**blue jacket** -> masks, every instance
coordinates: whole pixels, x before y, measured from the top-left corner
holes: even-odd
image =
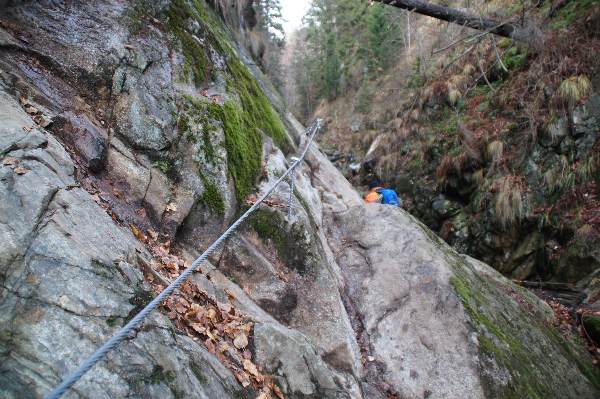
[[[400,207],[401,204],[399,199],[395,191],[391,189],[383,188],[377,191],[381,194],[382,194],[382,203],[385,204],[394,205]]]

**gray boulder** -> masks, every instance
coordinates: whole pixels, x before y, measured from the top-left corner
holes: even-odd
[[[588,359],[576,342],[567,341],[551,327],[552,314],[550,308],[530,293],[514,285],[485,264],[459,255],[414,218],[398,208],[375,204],[362,207],[355,207],[343,213],[336,214],[329,226],[336,226],[330,231],[347,245],[335,247],[338,261],[346,279],[348,294],[355,306],[363,328],[364,341],[370,361],[380,372],[378,382],[406,398],[454,398],[458,397],[487,398],[521,397],[527,391],[532,397],[591,398],[598,396],[598,378]]]
[[[151,291],[144,283],[140,272],[129,264],[138,253],[147,256],[145,250],[129,231],[118,226],[93,200],[89,194],[74,184],[72,163],[64,149],[51,135],[36,129],[27,132],[23,128],[33,124],[15,100],[0,90],[0,144],[4,150],[0,172],[0,394],[4,398],[37,398],[46,393],[105,341],[128,319],[153,297]],[[127,340],[83,378],[66,397],[88,398],[135,397],[172,398],[184,396],[209,398],[245,395],[233,375],[202,347],[187,337],[177,334],[165,316],[155,312],[131,341]]]

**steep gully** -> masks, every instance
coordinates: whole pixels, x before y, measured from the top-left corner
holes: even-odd
[[[293,220],[286,223],[281,205],[290,195],[284,189],[235,237],[197,275],[137,332],[74,388],[73,397],[247,397],[270,395],[296,397],[504,397],[526,391],[551,397],[594,397],[598,390],[587,358],[578,345],[556,334],[546,305],[476,261],[457,254],[406,213],[382,206],[364,206],[358,194],[315,146],[297,172]],[[0,12],[2,144],[2,277],[1,392],[8,397],[35,397],[45,393],[163,287],[147,270],[147,264],[166,278],[174,278],[232,219],[239,206],[225,162],[232,148],[217,163],[206,160],[208,142],[218,148],[228,137],[222,122],[190,114],[192,128],[186,131],[168,110],[184,113],[177,101],[200,101],[203,111],[225,103],[219,99],[240,96],[224,83],[235,62],[245,61],[264,89],[269,85],[238,48],[224,56],[227,47],[209,34],[215,21],[202,18],[203,5],[187,16],[188,34],[203,36],[218,74],[207,90],[199,91],[184,75],[185,63],[161,21],[165,8],[154,9],[145,29],[131,34],[126,15],[135,15],[135,4],[106,2],[49,8],[39,4],[16,5]],[[268,136],[262,136],[262,177],[256,190],[261,194],[288,164],[283,153]],[[278,109],[290,137],[300,144],[303,129],[288,112]],[[214,186],[222,201],[208,200]],[[279,102],[269,90],[264,90],[276,107]]]

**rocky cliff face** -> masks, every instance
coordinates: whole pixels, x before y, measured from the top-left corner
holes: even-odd
[[[9,398],[40,397],[144,306],[161,286],[159,278],[172,278],[229,225],[253,194],[265,191],[288,166],[287,156],[305,141],[301,126],[285,110],[244,51],[236,46],[212,9],[205,2],[152,2],[11,3],[0,10],[0,233],[0,393]],[[381,206],[365,206],[351,186],[314,145],[296,174],[292,219],[286,218],[289,188],[284,185],[205,266],[170,301],[71,390],[67,397],[253,397],[271,395],[302,398],[469,397],[596,397],[598,378],[577,343],[556,333],[548,307],[477,261],[458,255],[402,210]]]

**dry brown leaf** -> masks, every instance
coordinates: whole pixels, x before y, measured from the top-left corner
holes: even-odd
[[[248,359],[244,359],[243,362],[244,369],[253,376],[257,378],[260,378],[261,376],[256,366],[252,361]]]
[[[170,310],[167,314],[167,317],[172,320],[176,319],[177,318],[177,314],[174,310]]]
[[[213,340],[209,339],[206,339],[204,343],[207,349],[210,353],[215,354],[217,353],[216,349],[216,345]]]
[[[207,328],[205,333],[209,338],[209,340],[213,341],[217,341],[216,337],[215,337],[209,329],[208,330]]]
[[[146,236],[135,226],[136,225],[130,224],[130,228],[135,237],[139,240],[143,242],[146,240]]]
[[[230,299],[235,300],[236,298],[235,294],[230,290],[226,288],[224,290],[227,295]]]
[[[207,317],[212,320],[216,318],[216,310],[214,308],[210,308],[207,313]]]
[[[35,119],[36,123],[37,123],[44,128],[48,127],[51,123],[52,122],[50,118],[44,115],[40,116],[36,116]]]
[[[233,342],[235,347],[239,349],[241,349],[245,348],[248,344],[248,339],[246,335],[247,334],[240,333],[235,337]]]
[[[288,279],[282,271],[278,271],[276,272],[278,277],[278,278],[285,282],[288,282]]]
[[[222,354],[230,349],[230,346],[225,342],[221,342],[219,345],[219,350]]]
[[[189,310],[188,314],[189,314],[192,316],[197,314],[200,309],[200,305],[196,303],[192,303]],[[186,315],[187,317],[187,314]]]
[[[205,334],[206,332],[206,328],[200,324],[198,323],[192,323],[191,326],[191,328],[195,331],[200,334]]]
[[[271,395],[267,392],[263,391],[255,398],[258,399],[271,399]]]
[[[271,384],[271,387],[276,396],[280,399],[285,399],[283,394],[281,390],[277,385],[273,384]]]
[[[244,388],[249,386],[250,385],[250,381],[248,376],[246,373],[238,371],[234,371],[234,374],[240,383]]]
[[[147,231],[148,235],[153,239],[151,240],[157,240],[158,236],[158,234],[155,230],[151,229],[148,229]]]
[[[13,171],[19,175],[23,175],[30,171],[30,170],[20,166],[16,167]]]
[[[247,333],[251,333],[250,332],[252,329],[252,323],[247,323],[243,325],[241,329]]]
[[[6,157],[2,160],[2,164],[6,166],[12,166],[16,165],[18,161],[17,158],[8,156],[10,157]]]
[[[175,307],[178,314],[184,314],[186,312],[187,308],[183,303],[179,302],[178,302]]]
[[[29,105],[30,106],[26,106],[25,109],[26,112],[31,115],[32,114],[36,114],[38,111],[38,109],[33,106]]]

